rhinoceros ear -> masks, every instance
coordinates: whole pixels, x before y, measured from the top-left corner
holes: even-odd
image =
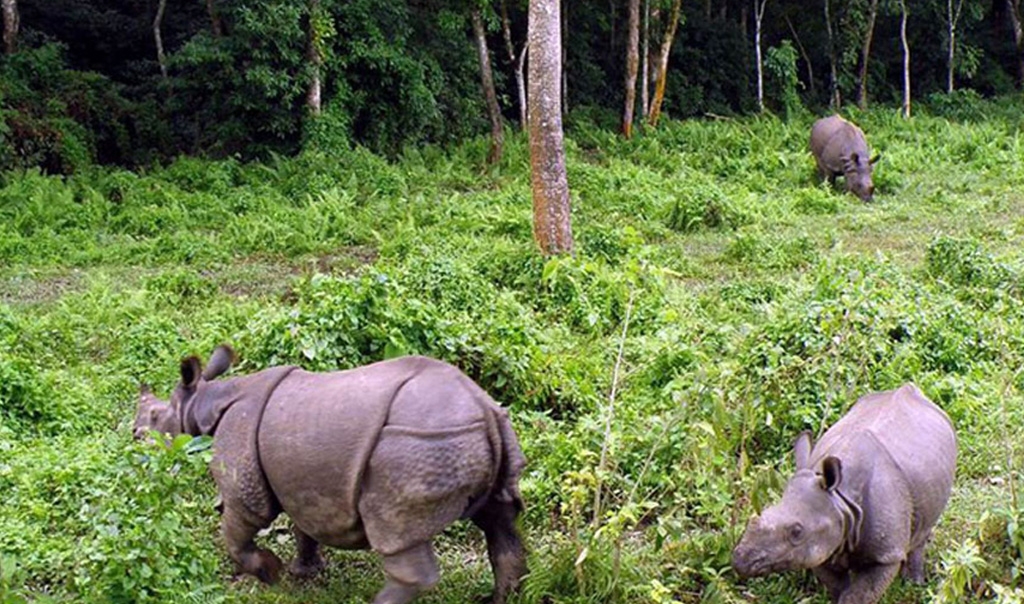
[[[188,389],[192,389],[196,386],[201,375],[202,365],[200,359],[194,355],[182,360],[180,369],[182,385]]]
[[[797,470],[803,469],[808,467],[810,454],[812,447],[812,439],[810,431],[803,431],[797,438],[793,446],[794,456],[794,460]]]
[[[228,370],[233,365],[237,358],[235,353],[231,347],[226,344],[221,344],[213,352],[202,374],[203,379],[207,380],[211,380],[219,376]]]
[[[876,152],[874,156],[869,160],[869,163],[873,165],[874,164],[879,160],[881,156],[881,152]]]
[[[835,491],[841,483],[842,479],[842,464],[838,457],[828,456],[822,462],[822,485],[825,490],[829,492]]]
[[[201,392],[195,398],[200,400],[194,400],[190,412],[186,414],[194,421],[199,434],[208,435],[213,434],[222,416],[236,400],[231,398],[217,397]]]

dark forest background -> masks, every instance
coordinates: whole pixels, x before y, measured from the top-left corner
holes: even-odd
[[[514,72],[526,36],[526,3],[520,0],[481,2],[477,0],[312,0],[305,2],[274,0],[23,0],[15,4],[20,16],[16,40],[0,60],[0,169],[39,166],[50,173],[67,173],[91,163],[143,166],[182,154],[248,158],[294,153],[306,146],[360,145],[390,155],[411,144],[451,142],[487,132],[488,122],[470,16],[476,10],[483,16],[501,110],[509,128],[520,122]],[[844,103],[899,103],[903,88],[903,52],[900,39],[900,3],[894,0],[829,0],[833,40],[830,46],[824,0],[764,0],[765,108],[782,116],[795,108],[825,112],[834,85]],[[907,3],[911,90],[915,101],[940,105],[1014,92],[1020,84],[1019,0],[913,0]],[[754,34],[758,1],[702,0],[683,2],[679,28],[672,46],[663,111],[673,117],[736,115],[756,111]],[[575,0],[563,3],[565,108],[570,118],[581,113],[615,128],[622,112],[629,0]],[[315,30],[322,54],[322,112],[312,120],[305,106],[311,75],[310,36]],[[673,5],[671,0],[644,0],[650,56],[656,54]],[[948,95],[949,16],[956,13],[955,94]],[[872,12],[876,13],[866,75],[867,99],[860,99],[860,80]],[[159,31],[165,55],[161,69],[154,30]],[[836,58],[836,79],[832,81],[829,57]]]

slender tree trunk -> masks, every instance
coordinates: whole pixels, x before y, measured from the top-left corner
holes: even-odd
[[[749,29],[748,25],[749,21],[749,10],[747,2],[743,2],[740,7],[740,13],[738,19],[738,24],[742,32],[743,38],[746,39],[749,33]]]
[[[166,80],[168,75],[164,50],[161,32],[162,19],[166,8],[166,0],[159,0],[157,11],[153,23],[153,32],[157,52],[157,56],[162,78]]]
[[[1015,44],[1018,75],[1018,86],[1024,88],[1024,28],[1022,28],[1022,22],[1020,12],[1020,0],[1006,0],[1006,7],[1009,14]]]
[[[672,44],[679,20],[682,0],[674,0],[670,20],[663,39],[659,58],[658,73],[655,89],[655,93],[652,102],[648,121],[651,126],[656,126],[659,118],[664,97],[667,80],[669,58]]]
[[[642,59],[641,72],[642,70],[641,95],[642,114],[645,119],[649,111],[649,81],[650,77],[649,56],[650,11],[649,0],[644,0],[643,30],[642,47]]]
[[[211,24],[211,30],[214,37],[221,37],[223,34],[223,25],[220,17],[215,8],[215,0],[206,0],[206,5],[208,14]]]
[[[522,126],[524,130],[528,127],[529,118],[528,111],[527,88],[524,75],[525,73],[526,60],[528,55],[529,45],[528,41],[524,41],[522,49],[521,48],[516,68],[516,79],[519,90],[519,95]]]
[[[712,0],[705,0],[704,5],[704,15],[706,20],[710,21],[711,17],[712,9]]]
[[[858,104],[861,109],[866,109],[868,105],[868,74],[870,51],[873,38],[873,32],[876,20],[878,10],[879,0],[872,0],[869,10],[868,23],[863,43],[861,55],[861,66],[859,84]]]
[[[625,105],[623,117],[622,132],[626,138],[631,138],[632,130],[636,97],[636,85],[637,81],[640,45],[640,0],[629,0],[628,40],[626,58],[625,95]]]
[[[517,62],[514,44],[512,38],[510,21],[507,8],[507,0],[502,0],[501,5],[501,15],[503,35],[509,63],[514,68],[518,102],[518,106],[520,117],[520,128],[525,129],[526,125],[526,113],[525,90],[522,66],[522,62]],[[526,45],[524,45],[524,54]]]
[[[320,9],[320,0],[309,0],[309,21],[307,59],[308,57],[311,78],[307,92],[306,105],[311,115],[320,115],[322,111],[322,69],[323,61],[322,44],[316,23]]]
[[[486,38],[486,33],[482,16],[479,9],[474,8],[471,12],[471,20],[479,58],[481,79],[481,83],[491,124],[491,146],[487,161],[490,165],[500,162],[503,150],[503,129],[500,110],[495,89],[492,70]]]
[[[812,62],[795,29],[787,14],[785,19],[792,34],[795,42],[807,67],[808,76],[808,88],[812,98],[816,98],[815,82]]]
[[[841,106],[841,96],[838,84],[837,63],[837,58],[835,44],[835,39],[832,24],[832,19],[830,7],[830,0],[824,0],[824,9],[830,66],[830,103],[833,110],[838,111]]]
[[[947,43],[948,47],[947,52],[947,93],[952,93],[955,85],[954,78],[955,42],[955,36],[956,20],[954,16],[954,11],[953,0],[947,0]]]
[[[764,89],[763,66],[762,48],[761,39],[763,18],[767,0],[754,0],[755,18],[755,45],[756,67],[757,99],[758,108],[759,112],[764,112]]]
[[[561,102],[563,115],[569,114],[567,76],[567,60],[568,26],[567,28],[569,0],[564,0],[565,4],[560,6],[560,25],[561,70]]]
[[[17,39],[20,26],[20,16],[17,5],[17,0],[2,0],[3,28],[3,37],[4,49],[6,54],[12,54],[16,52],[17,48]]]
[[[911,97],[910,74],[910,50],[907,37],[907,27],[908,13],[905,0],[900,0],[901,18],[901,25],[900,29],[901,41],[903,48],[903,113],[905,119],[911,117]]]
[[[528,70],[529,132],[534,219],[534,238],[545,255],[571,253],[573,246],[571,223],[569,187],[567,182],[560,101],[561,95],[562,52],[560,30],[560,0],[529,0],[528,43],[531,49]]]

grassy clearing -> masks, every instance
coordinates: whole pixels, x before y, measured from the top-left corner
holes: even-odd
[[[10,172],[0,182],[0,602],[27,597],[62,601],[367,602],[381,582],[378,560],[366,553],[331,552],[327,575],[306,584],[236,582],[218,540],[202,442],[163,452],[130,442],[129,427],[140,380],[164,394],[173,386],[178,358],[230,340],[243,355],[242,372],[286,362],[321,371],[417,351],[456,362],[511,410],[531,465],[522,486],[530,507],[523,521],[532,567],[520,603],[826,601],[812,580],[798,574],[739,583],[728,569],[728,554],[751,509],[772,499],[789,469],[788,445],[801,429],[828,426],[863,392],[913,380],[948,411],[960,430],[961,458],[956,491],[931,550],[928,587],[894,586],[884,602],[983,601],[1017,585],[1024,535],[1010,489],[1019,478],[1024,314],[1024,156],[1019,104],[1004,101],[979,105],[987,119],[954,120],[923,114],[906,123],[885,109],[854,116],[884,155],[876,174],[876,203],[869,205],[816,182],[806,144],[810,116],[786,124],[770,118],[672,123],[629,142],[578,119],[568,142],[578,254],[544,261],[533,248],[525,139],[511,135],[503,165],[485,170],[486,140],[451,149],[418,148],[389,163],[359,149],[252,164],[185,159],[141,174],[100,169],[64,179]],[[425,602],[460,602],[488,591],[490,578],[481,537],[468,527],[456,527],[439,544],[445,578]],[[620,392],[614,409],[607,467],[598,467],[613,366],[626,311],[632,303]],[[281,522],[264,538],[283,555],[292,546]],[[594,531],[593,502],[596,488],[604,489],[603,513]]]

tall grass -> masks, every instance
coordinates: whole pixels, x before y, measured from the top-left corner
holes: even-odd
[[[876,203],[869,205],[818,182],[806,146],[811,116],[675,122],[627,141],[576,116],[567,144],[578,250],[574,257],[542,259],[532,245],[527,145],[521,135],[510,135],[502,165],[488,169],[483,138],[452,148],[409,149],[391,163],[360,149],[279,157],[262,164],[189,159],[139,173],[94,169],[61,179],[24,171],[0,176],[0,561],[0,602],[48,596],[60,601],[367,601],[380,583],[379,565],[371,555],[333,553],[327,580],[268,588],[225,580],[232,570],[217,540],[212,485],[203,468],[204,445],[184,442],[167,451],[131,443],[129,427],[139,381],[165,395],[173,385],[178,358],[230,340],[242,355],[241,372],[286,362],[326,371],[413,352],[454,361],[510,409],[530,462],[522,482],[531,568],[520,602],[733,602],[746,593],[763,601],[824,601],[816,585],[791,574],[740,584],[728,569],[729,551],[748,514],[773,499],[789,470],[789,444],[801,429],[820,431],[835,421],[860,394],[913,380],[949,413],[959,429],[961,458],[954,498],[931,547],[932,592],[969,601],[1016,597],[1024,538],[1009,492],[1021,460],[1003,444],[1023,425],[1019,350],[1024,349],[1024,204],[1019,102],[966,100],[905,121],[886,108],[854,115],[884,157],[876,170]],[[481,542],[472,530],[454,529],[439,547],[446,577],[426,602],[465,602],[466,590],[486,594],[489,576]],[[929,590],[897,585],[886,602],[927,602]],[[291,541],[275,528],[266,538],[285,553]]]

